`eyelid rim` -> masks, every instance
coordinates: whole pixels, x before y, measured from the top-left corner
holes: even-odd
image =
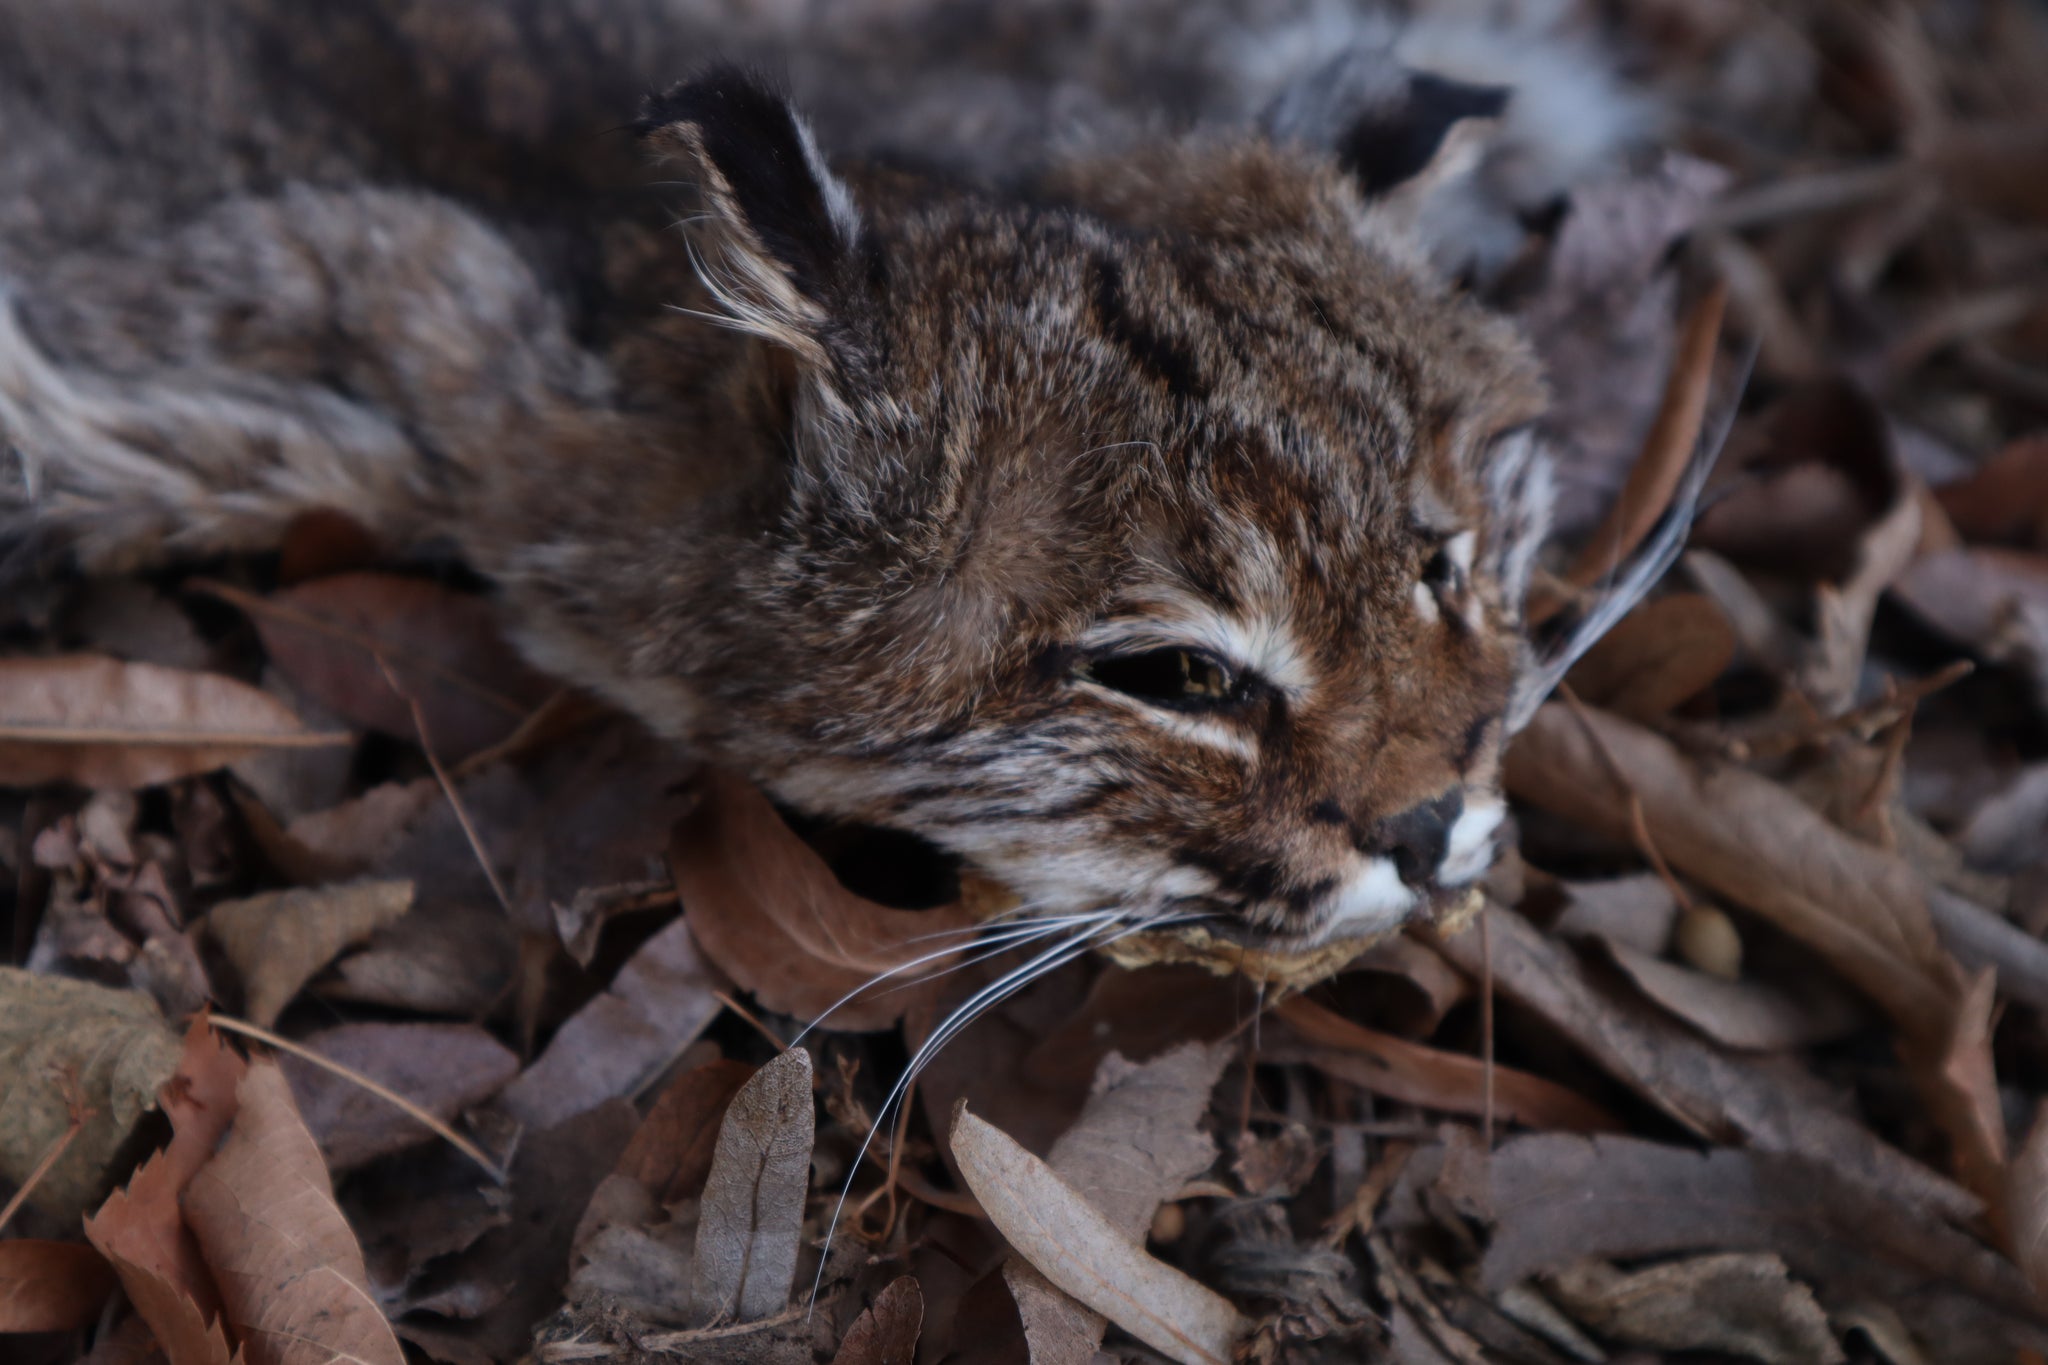
[[[1077,653],[1069,672],[1070,680],[1087,683],[1135,703],[1179,714],[1214,714],[1238,708],[1271,687],[1252,670],[1231,660],[1229,656],[1200,644],[1179,640],[1139,647],[1083,649]],[[1213,663],[1223,671],[1230,686],[1221,698],[1177,702],[1140,696],[1102,681],[1086,670],[1096,662],[1137,657],[1146,654],[1167,651],[1181,652]]]

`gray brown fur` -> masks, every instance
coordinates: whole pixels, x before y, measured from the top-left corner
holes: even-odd
[[[1000,7],[924,28],[844,25],[834,146],[931,154],[819,164],[779,142],[761,87],[728,72],[655,101],[632,133],[637,93],[699,68],[718,33],[685,6],[619,0],[267,3],[262,0],[0,0],[0,522],[23,562],[110,570],[176,555],[267,547],[301,511],[338,506],[396,545],[446,537],[500,589],[507,625],[534,660],[807,809],[914,830],[1011,882],[1035,909],[1209,914],[1221,931],[1292,944],[1378,929],[1445,904],[1491,857],[1504,714],[1530,663],[1519,608],[1547,507],[1545,464],[1519,430],[1542,411],[1538,368],[1511,328],[1441,282],[1406,228],[1414,206],[1368,204],[1332,149],[1194,107],[1151,116],[1025,73],[986,115],[998,165],[972,167],[958,132],[918,147],[919,114],[846,111],[890,34],[933,65],[916,98],[939,98],[968,54],[1001,47]],[[1190,716],[1096,681],[1097,660],[1186,643],[1251,676],[1233,704]],[[832,49],[805,59],[764,21],[719,46],[783,62],[800,86],[829,92]],[[1034,100],[1097,108],[1055,136],[1025,137],[1014,111]],[[1120,28],[1039,43],[1043,68],[1138,41]]]

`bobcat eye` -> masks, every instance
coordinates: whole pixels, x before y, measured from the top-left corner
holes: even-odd
[[[1439,546],[1425,564],[1422,571],[1422,582],[1433,588],[1448,588],[1452,584],[1456,570],[1447,547]]]
[[[1471,531],[1463,531],[1451,536],[1437,544],[1422,568],[1421,582],[1435,591],[1461,591],[1471,570],[1476,538]]]
[[[1186,649],[1166,648],[1096,659],[1083,664],[1078,673],[1101,685],[1151,703],[1180,709],[1202,709],[1226,705],[1242,698],[1242,684],[1223,663],[1204,653]]]

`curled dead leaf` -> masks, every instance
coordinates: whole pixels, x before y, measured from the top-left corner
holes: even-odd
[[[767,1007],[832,1029],[857,1031],[889,1027],[931,992],[920,982],[952,960],[945,934],[970,927],[977,917],[960,903],[922,912],[895,910],[852,894],[841,885],[822,858],[791,832],[757,788],[729,774],[710,773],[696,809],[678,826],[669,861],[692,930],[706,955]]]

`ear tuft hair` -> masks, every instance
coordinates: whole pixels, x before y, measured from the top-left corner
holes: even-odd
[[[737,66],[723,64],[648,100],[636,128],[644,142],[686,167],[704,202],[714,256],[701,262],[706,284],[729,311],[731,323],[803,350],[823,316],[821,305],[830,284],[859,241],[860,221],[848,191],[828,170],[810,131],[785,96],[760,77]]]

